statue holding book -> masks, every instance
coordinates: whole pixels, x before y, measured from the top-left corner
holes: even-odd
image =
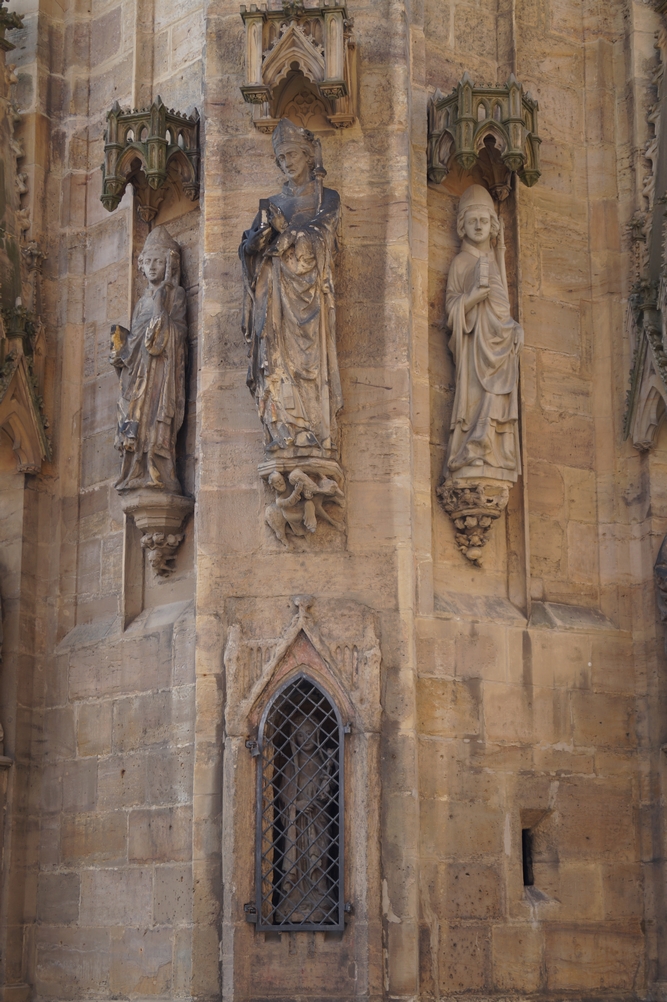
[[[338,464],[339,441],[337,415],[343,405],[336,347],[336,317],[334,275],[340,217],[340,198],[336,191],[323,187],[324,174],[320,141],[310,132],[282,118],[273,134],[273,152],[286,180],[281,191],[261,201],[252,227],[244,233],[239,250],[244,276],[244,302],[243,333],[249,348],[248,386],[253,395],[264,431],[265,458],[259,473],[272,485],[284,482],[272,473],[288,477],[297,469],[310,477],[316,491],[323,478],[342,484],[342,472]],[[267,520],[282,543],[284,531],[276,532],[273,506]]]
[[[449,270],[446,294],[447,324],[451,331],[449,345],[456,368],[456,381],[443,483],[437,492],[455,523],[457,544],[471,561],[479,563],[492,521],[500,515],[508,501],[508,485],[516,481],[521,471],[518,419],[519,356],[523,343],[523,330],[511,315],[505,264],[505,248],[502,225],[489,191],[474,183],[463,194],[459,203],[457,230],[463,243]]]
[[[187,353],[186,300],[181,281],[180,247],[163,226],[157,226],[149,233],[139,258],[139,266],[147,282],[147,288],[135,306],[129,330],[117,324],[111,331],[110,361],[120,376],[115,445],[121,454],[121,473],[115,485],[123,498],[123,506],[143,532],[142,545],[156,573],[164,577],[174,569],[175,552],[183,537],[179,530],[182,522],[193,506],[192,500],[183,497],[176,471],[176,440],[185,416],[185,377]]]

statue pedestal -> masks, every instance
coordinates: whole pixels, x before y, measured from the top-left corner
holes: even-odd
[[[345,509],[344,476],[339,464],[335,460],[316,457],[289,457],[279,455],[268,459],[258,465],[260,475],[276,493],[275,501],[265,509],[265,520],[281,543],[287,547],[289,538],[287,530],[293,535],[302,537],[315,532],[319,521],[324,521],[340,532],[346,531],[341,516]]]
[[[180,529],[194,508],[194,499],[162,491],[145,488],[121,493],[121,504],[124,512],[132,517],[138,529],[143,533],[141,544],[155,573],[159,576],[166,577],[173,572],[176,552],[183,538],[183,534]]]
[[[437,495],[445,511],[450,515],[455,527],[455,537],[458,548],[475,566],[481,566],[483,548],[488,541],[493,522],[498,519],[507,505],[509,497],[509,483],[485,478],[471,479],[457,478],[445,480],[437,489]]]

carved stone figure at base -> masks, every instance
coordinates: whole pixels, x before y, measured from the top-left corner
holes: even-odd
[[[286,178],[282,191],[260,202],[260,209],[250,229],[244,233],[239,251],[243,266],[245,291],[243,331],[249,350],[248,386],[254,397],[264,430],[265,460],[275,462],[273,484],[279,496],[267,513],[267,521],[282,543],[286,541],[285,529],[288,525],[296,536],[316,531],[317,513],[330,522],[323,506],[328,489],[338,498],[343,480],[338,461],[338,434],[337,415],[343,405],[336,349],[334,270],[340,218],[340,199],[337,192],[324,187],[320,144],[313,134],[283,118],[272,135],[277,162]],[[332,463],[336,488],[319,482],[297,483],[305,460]],[[277,487],[285,474],[293,489]],[[274,470],[268,469],[261,473],[266,477]]]
[[[266,508],[265,519],[281,543],[288,545],[286,531],[288,527],[295,536],[302,536],[316,531],[319,517],[339,531],[345,531],[342,523],[331,516],[324,506],[325,502],[329,502],[343,510],[345,506],[344,494],[334,479],[321,475],[315,480],[298,467],[290,472],[287,483],[284,475],[276,470],[270,473],[267,479],[269,486],[275,490],[277,496],[273,504]]]
[[[506,274],[503,229],[489,192],[480,185],[471,185],[461,196],[456,229],[463,242],[461,250],[452,263],[448,276],[446,298],[447,322],[451,332],[449,344],[456,367],[455,393],[443,482],[437,491],[439,499],[454,522],[457,545],[470,561],[479,566],[491,527],[507,505],[509,484],[516,481],[521,471],[518,419],[519,354],[523,344],[523,329],[511,316]]]
[[[139,259],[139,266],[148,283],[148,287],[135,306],[130,331],[118,325],[112,328],[110,360],[121,378],[115,445],[122,457],[120,476],[115,486],[121,495],[123,507],[144,533],[142,545],[156,574],[164,577],[173,570],[176,549],[183,537],[178,531],[193,506],[192,500],[183,497],[176,471],[176,439],[184,418],[187,340],[185,291],[181,285],[180,248],[163,226],[157,226],[148,236]]]

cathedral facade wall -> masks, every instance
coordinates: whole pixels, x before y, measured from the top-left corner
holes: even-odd
[[[258,467],[269,456],[255,402],[248,390],[240,240],[264,200],[283,185],[269,130],[254,127],[258,107],[244,102],[247,28],[233,0],[16,0],[24,26],[7,30],[27,187],[14,209],[30,207],[29,230],[6,216],[22,249],[33,239],[45,250],[39,280],[23,266],[23,292],[45,323],[43,397],[51,451],[38,472],[16,472],[15,443],[0,431],[1,591],[3,607],[2,715],[8,760],[3,867],[1,992],[8,999],[247,999],[662,998],[667,982],[664,883],[665,696],[663,638],[655,601],[653,566],[667,523],[664,426],[649,453],[623,436],[631,351],[625,315],[638,266],[629,228],[643,203],[661,14],[642,0],[603,6],[594,0],[355,0],[346,6],[353,23],[353,122],[333,129],[304,78],[285,114],[320,138],[327,185],[340,195],[342,221],[335,270],[335,338],[342,390],[339,456],[345,495],[343,531],[319,518],[316,532],[280,540],[267,518],[275,493]],[[429,99],[456,86],[466,73],[479,85],[502,87],[513,73],[539,103],[542,175],[532,188],[515,181],[499,211],[505,227],[509,305],[525,332],[518,393],[521,470],[486,544],[481,568],[464,556],[453,522],[438,499],[450,437],[457,376],[447,326],[446,278],[460,247],[456,212],[472,175],[455,166],[440,184],[428,180]],[[267,931],[258,914],[257,788],[262,738],[275,693],[298,674],[329,693],[344,729],[340,879],[344,892],[344,930]],[[155,572],[118,489],[118,374],[109,363],[110,329],[127,328],[146,283],[139,260],[149,233],[160,225],[178,245],[186,311],[185,415],[176,440],[176,472],[184,495],[196,501],[167,577]],[[201,193],[192,201],[174,175],[159,198],[129,185],[112,213],[100,203],[108,111],[149,107],[160,96],[168,109],[200,114]]]

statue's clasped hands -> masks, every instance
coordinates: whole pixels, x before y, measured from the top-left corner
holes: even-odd
[[[269,209],[269,224],[279,235],[275,241],[269,253],[273,256],[281,256],[288,248],[294,244],[296,237],[296,231],[290,227],[281,209],[270,202]]]

